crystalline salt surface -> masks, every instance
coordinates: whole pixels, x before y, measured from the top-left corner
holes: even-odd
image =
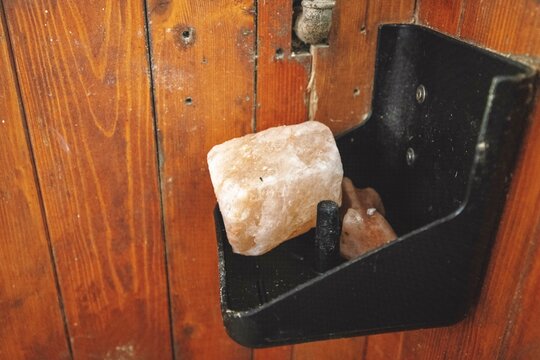
[[[384,217],[385,213],[384,207],[381,198],[375,190],[370,188],[360,189],[355,188],[353,182],[347,178],[343,178],[343,210],[346,211],[342,224],[342,230],[340,240],[340,252],[343,257],[348,260],[356,258],[393,240],[397,237],[391,226]]]
[[[309,121],[301,124],[277,127],[231,140],[213,147],[208,154],[208,163],[212,182],[223,218],[228,238],[234,252],[246,255],[261,255],[285,241],[303,233],[315,226],[317,203],[323,200],[332,200],[341,205],[341,185],[343,174],[341,159],[333,136],[329,128],[320,122]]]

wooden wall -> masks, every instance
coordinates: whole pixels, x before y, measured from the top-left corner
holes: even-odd
[[[465,321],[449,328],[370,336],[252,351],[229,340],[223,328],[219,309],[217,259],[212,216],[215,201],[206,168],[206,152],[215,144],[236,136],[277,125],[297,123],[312,118],[326,123],[337,133],[361,123],[369,111],[377,26],[385,22],[417,22],[494,50],[531,59],[540,55],[540,5],[536,0],[490,1],[454,0],[338,0],[328,46],[313,46],[310,53],[293,56],[291,45],[292,0],[95,1],[41,0],[31,1],[3,0],[0,27],[0,330],[0,358],[13,359],[370,359],[540,359],[540,265],[533,260],[540,255],[540,107],[536,110],[517,169],[479,304]]]
[[[406,332],[402,334],[382,335],[368,337],[366,359],[540,359],[540,309],[537,301],[540,289],[540,268],[535,260],[540,254],[540,120],[540,107],[537,100],[536,110],[531,119],[531,125],[516,171],[478,305],[465,321],[449,328]],[[502,0],[480,1],[454,1],[420,0],[417,11],[418,22],[504,54],[524,55],[534,61],[540,54],[540,3],[533,0],[521,0],[510,2]]]

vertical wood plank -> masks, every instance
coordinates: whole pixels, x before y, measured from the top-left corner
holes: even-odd
[[[336,2],[328,46],[311,46],[312,66],[309,111],[309,118],[326,123],[336,134],[361,123],[369,112],[374,71],[375,52],[378,26],[386,22],[408,22],[412,20],[414,9],[414,0],[386,1],[355,1],[344,0]],[[366,337],[355,338],[305,344],[294,346],[293,359],[306,359],[315,357],[319,359],[362,359],[369,343]]]
[[[349,360],[362,359],[365,349],[365,343],[366,337],[361,337],[357,338],[347,338],[328,341],[323,341],[314,343],[310,343],[295,345],[293,349],[293,359],[298,360],[309,360],[313,359],[328,360]]]
[[[521,177],[522,182],[515,185],[523,189],[522,192],[526,192],[527,199],[524,205],[528,207],[522,211],[522,216],[530,219],[523,228],[526,238],[521,241],[528,241],[529,245],[528,253],[522,257],[522,268],[520,276],[517,280],[517,287],[513,294],[507,294],[513,296],[513,301],[498,357],[500,359],[513,359],[520,360],[540,358],[540,304],[538,300],[540,296],[540,245],[540,154],[538,150],[540,146],[540,95],[536,99],[537,105],[525,151],[524,159],[522,160],[523,166],[527,166],[527,176]],[[517,204],[522,204],[522,201],[513,201]]]
[[[82,359],[154,358],[167,359],[171,354],[163,244],[158,193],[157,172],[145,36],[143,3],[139,1],[113,2],[104,1],[80,2],[46,0],[25,2],[8,0],[5,5],[21,86],[53,248],[56,256],[61,289],[64,297],[71,343],[75,358]]]
[[[482,45],[499,52],[535,56],[540,55],[540,3],[535,0],[518,0],[510,2],[503,0],[494,0],[492,1],[466,1],[464,5],[462,24],[460,31],[460,37]]]
[[[533,266],[530,272],[533,251],[538,245],[538,227],[540,216],[540,181],[538,154],[540,126],[538,106],[519,162],[491,258],[480,300],[475,310],[465,321],[448,328],[407,332],[404,336],[402,359],[453,358],[467,359],[494,358],[533,358],[540,350],[538,343],[540,334],[527,331],[534,318],[534,307],[523,298],[534,297],[539,275]],[[462,10],[434,15],[435,4],[430,0],[424,0],[420,2],[419,21],[458,35],[465,39],[504,53],[525,54],[536,56],[540,53],[540,26],[538,12],[540,7],[536,1],[524,0],[510,3],[499,1],[484,2],[464,1]],[[432,9],[426,11],[425,6]]]
[[[257,10],[258,16],[258,31],[257,93],[256,130],[259,131],[274,126],[294,124],[307,120],[307,87],[311,64],[311,54],[292,54],[291,44],[293,8],[293,0],[274,0],[272,1],[259,1]]]
[[[0,359],[69,359],[70,355],[54,277],[52,260],[49,253],[45,226],[41,213],[37,187],[34,180],[33,166],[24,128],[22,113],[17,92],[16,81],[9,53],[8,36],[2,14],[0,14],[0,110],[0,282]]]
[[[374,335],[367,337],[366,346],[366,351],[363,360],[391,360],[400,359],[402,349],[404,332],[397,332],[395,333]]]
[[[276,347],[261,349],[253,349],[253,360],[288,360],[292,359],[293,353],[293,346],[279,346],[281,347]]]
[[[254,32],[254,0],[184,1],[167,2],[152,0],[147,5],[152,45],[152,63],[157,117],[160,142],[162,193],[165,215],[165,229],[168,242],[168,252],[175,354],[182,359],[242,359],[251,357],[251,351],[236,344],[225,333],[220,312],[216,241],[213,218],[213,209],[216,203],[207,169],[206,156],[211,147],[226,140],[251,132],[253,116],[255,43]]]
[[[418,9],[418,21],[423,25],[435,28],[439,31],[445,32],[451,34],[456,34],[460,26],[460,22],[462,11],[462,3],[467,0],[418,0],[420,1]]]
[[[307,88],[311,66],[311,57],[310,53],[298,54],[293,54],[291,45],[293,9],[293,1],[289,0],[257,1],[257,68],[255,130],[260,131],[275,126],[295,124],[307,120]],[[263,349],[253,349],[253,356],[254,360],[289,360],[292,356],[292,346],[282,346],[282,347]]]
[[[521,326],[525,326],[526,321],[514,326],[516,309],[531,310],[527,303],[521,303],[524,292],[522,278],[536,274],[522,274],[532,260],[531,253],[538,241],[538,227],[540,215],[540,163],[537,149],[540,145],[540,117],[537,115],[530,130],[523,154],[516,173],[495,244],[482,291],[477,307],[464,321],[451,327],[410,332],[405,332],[402,359],[456,358],[463,359],[494,359],[515,358],[519,352],[507,353],[507,357],[501,357],[503,342],[510,326],[515,334]],[[535,352],[539,350],[536,346],[538,339],[533,338],[529,344]],[[535,289],[528,288],[527,296],[534,296]],[[538,278],[531,277],[527,282],[538,283]],[[532,317],[534,313],[526,313],[526,317]]]
[[[394,22],[409,22],[413,21],[414,0],[384,0],[380,1],[372,0],[364,0],[360,2],[353,0],[337,1],[332,20],[332,27],[329,38],[329,45],[312,47],[313,61],[312,86],[310,90],[309,117],[327,124],[336,134],[362,123],[370,109],[374,67],[377,32],[378,27],[381,23]]]
[[[311,50],[313,59],[309,106],[309,118],[325,123],[337,134],[362,122],[369,110],[371,95],[371,85],[373,74],[373,67],[369,65],[374,63],[374,52],[376,33],[376,28],[368,28],[367,20],[370,0],[357,1],[343,0],[337,1],[333,13],[331,30],[329,36],[329,45],[312,46]]]

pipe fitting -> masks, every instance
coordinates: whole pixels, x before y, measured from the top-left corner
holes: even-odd
[[[313,45],[323,43],[328,37],[331,25],[332,13],[335,6],[335,0],[305,0],[301,2],[302,10],[295,23],[294,30],[298,38],[304,42]]]

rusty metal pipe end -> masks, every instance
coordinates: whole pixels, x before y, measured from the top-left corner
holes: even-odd
[[[328,37],[331,26],[332,13],[335,6],[335,0],[304,0],[302,3],[302,11],[295,22],[294,31],[299,39],[308,44],[314,45],[323,43]]]
[[[334,0],[303,0],[301,4],[304,8],[326,9],[333,9],[335,6],[336,1]]]

